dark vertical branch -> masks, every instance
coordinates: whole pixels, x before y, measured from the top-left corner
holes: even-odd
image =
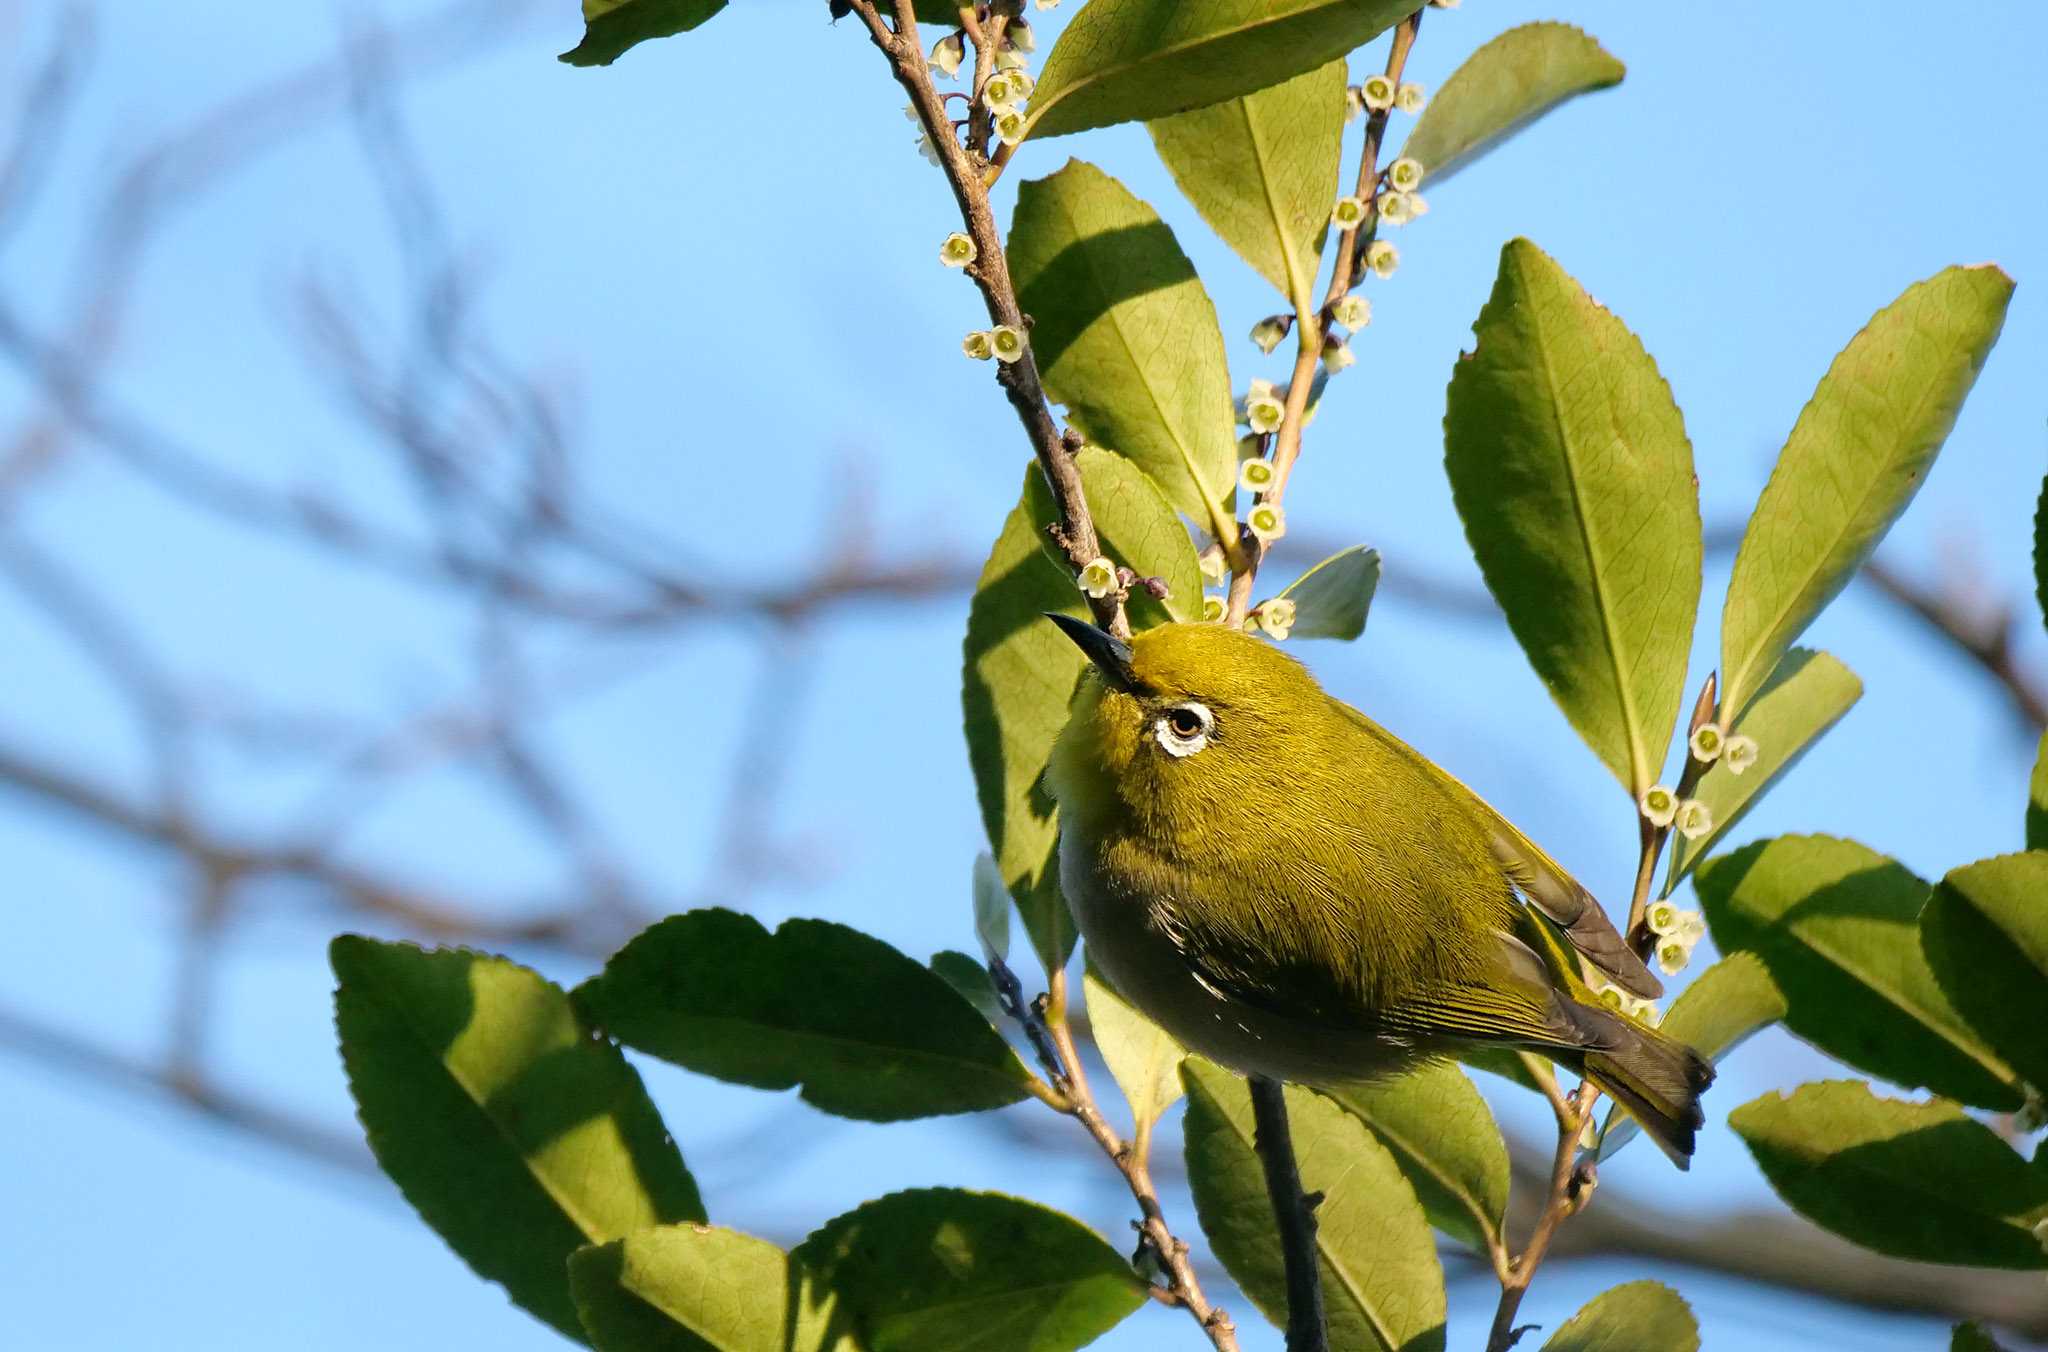
[[[1255,1149],[1260,1156],[1281,1239],[1286,1277],[1288,1317],[1286,1332],[1286,1352],[1327,1352],[1326,1324],[1321,1286],[1314,1210],[1322,1198],[1303,1193],[1282,1084],[1258,1075],[1248,1080],[1255,1121]]]

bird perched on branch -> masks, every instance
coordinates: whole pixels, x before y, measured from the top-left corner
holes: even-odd
[[[1094,961],[1125,997],[1189,1048],[1242,1072],[1319,1087],[1374,1080],[1465,1047],[1527,1048],[1584,1074],[1628,1111],[1682,1169],[1692,1154],[1711,1066],[1691,1048],[1603,1004],[1588,984],[1581,962],[1624,991],[1654,999],[1663,989],[1591,896],[1548,855],[1456,779],[1359,712],[1325,693],[1303,666],[1270,643],[1223,624],[1163,624],[1126,642],[1076,618],[1050,615],[1093,663],[1051,759],[1046,780],[1060,807],[1060,883]]]

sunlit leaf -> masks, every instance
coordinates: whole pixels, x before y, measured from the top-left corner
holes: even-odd
[[[582,11],[586,27],[583,39],[574,49],[559,56],[560,61],[577,66],[609,65],[630,48],[642,42],[693,30],[724,8],[728,0],[583,0]]]
[[[1480,47],[1431,96],[1400,152],[1425,166],[1427,182],[1436,185],[1553,108],[1574,96],[1619,84],[1626,67],[1581,30],[1564,23],[1546,21],[1526,24],[1506,31]]]
[[[1604,1292],[1569,1318],[1543,1346],[1542,1352],[1697,1352],[1701,1345],[1697,1322],[1687,1302],[1674,1289],[1648,1280],[1627,1283]]]
[[[1505,1143],[1489,1109],[1467,1076],[1451,1062],[1436,1062],[1376,1084],[1326,1091],[1328,1097],[1362,1121],[1389,1151],[1412,1186],[1431,1224],[1485,1255],[1499,1238],[1509,1189],[1509,1163]]]
[[[852,1335],[844,1304],[773,1243],[730,1230],[704,1225],[669,1225],[637,1231],[616,1242],[582,1249],[569,1261],[569,1277],[584,1324],[599,1352],[866,1352]]]
[[[1167,1033],[1121,998],[1090,966],[1084,977],[1086,1004],[1095,1043],[1132,1112],[1135,1132],[1145,1133],[1182,1094],[1179,1067],[1187,1052]]]
[[[1378,551],[1362,545],[1350,547],[1317,563],[1279,595],[1296,602],[1296,616],[1290,637],[1354,640],[1362,634],[1380,575],[1381,563]]]

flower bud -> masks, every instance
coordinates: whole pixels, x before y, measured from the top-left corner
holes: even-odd
[[[962,32],[956,31],[936,42],[928,60],[928,65],[948,78],[956,76],[964,58],[964,45]]]
[[[1693,759],[1704,764],[1711,764],[1720,756],[1724,748],[1724,740],[1720,728],[1712,723],[1707,723],[1694,730],[1689,739],[1688,746]]]
[[[946,267],[963,268],[977,260],[978,249],[971,237],[962,232],[953,232],[943,241],[940,252],[940,260]]]
[[[1199,569],[1207,582],[1221,584],[1228,575],[1227,559],[1221,545],[1213,542],[1198,556]]]
[[[1098,599],[1108,596],[1117,590],[1119,581],[1117,567],[1107,557],[1096,557],[1082,568],[1077,579],[1078,587],[1090,597]]]
[[[1260,503],[1249,512],[1246,519],[1246,528],[1263,544],[1270,544],[1284,536],[1286,529],[1284,513],[1279,505],[1271,503]]]
[[[1332,308],[1332,318],[1336,323],[1354,331],[1367,326],[1370,322],[1372,312],[1370,302],[1362,296],[1352,293],[1341,298]]]
[[[965,355],[976,360],[989,360],[994,354],[991,335],[988,331],[976,330],[968,333],[962,340],[962,350]]]
[[[1713,828],[1711,810],[1698,799],[1687,799],[1679,805],[1674,821],[1675,828],[1688,840],[1697,840],[1709,834]]]
[[[1271,459],[1255,458],[1246,460],[1240,464],[1239,485],[1243,491],[1253,494],[1263,493],[1271,487],[1278,474]]]
[[[1359,97],[1367,109],[1377,112],[1384,112],[1393,108],[1398,91],[1395,82],[1384,73],[1367,76],[1358,88]]]
[[[1256,323],[1250,333],[1251,340],[1265,353],[1271,354],[1291,331],[1293,320],[1292,315],[1271,315]]]
[[[1025,349],[1024,335],[1016,328],[1006,325],[998,325],[989,331],[988,336],[993,355],[1000,361],[1006,364],[1014,363],[1023,356]]]
[[[1346,342],[1332,333],[1325,336],[1322,346],[1320,356],[1326,371],[1333,374],[1343,370],[1354,364],[1356,359]]]
[[[1005,29],[1005,40],[1007,45],[1020,52],[1029,53],[1035,51],[1035,34],[1028,22],[1020,17],[1011,19]]]
[[[1738,734],[1725,739],[1722,752],[1722,762],[1731,774],[1740,776],[1756,762],[1759,746],[1753,738]]]
[[[1277,597],[1262,603],[1257,610],[1260,628],[1276,641],[1283,641],[1287,638],[1296,619],[1296,604],[1291,598]]]
[[[1401,111],[1412,115],[1421,112],[1427,101],[1424,89],[1420,84],[1409,82],[1402,82],[1396,92],[1394,104]]]
[[[1345,90],[1345,120],[1347,124],[1354,122],[1367,111],[1361,94],[1356,86],[1347,86]]]
[[[1403,156],[1394,161],[1388,171],[1388,182],[1395,189],[1402,192],[1412,192],[1420,186],[1424,176],[1424,166],[1413,157]]]
[[[1676,816],[1679,806],[1679,800],[1673,790],[1663,785],[1655,785],[1644,792],[1639,801],[1639,808],[1642,814],[1654,827],[1668,827]]]
[[[1367,207],[1364,200],[1355,196],[1347,196],[1336,199],[1331,214],[1331,223],[1341,230],[1353,230],[1363,223],[1367,214]]]
[[[1368,247],[1365,258],[1366,264],[1375,275],[1383,280],[1390,278],[1398,268],[1399,256],[1398,249],[1390,241],[1376,240]]]

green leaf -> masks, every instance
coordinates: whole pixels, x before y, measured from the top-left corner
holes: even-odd
[[[1315,565],[1279,595],[1295,600],[1297,608],[1291,638],[1333,638],[1353,641],[1363,633],[1380,574],[1381,562],[1377,550],[1360,545],[1338,552]]]
[[[827,1112],[862,1120],[887,1121],[1000,1107],[1023,1098],[1029,1074],[990,1024],[940,976],[877,939],[833,922],[793,918],[771,934],[754,918],[723,909],[703,909],[669,917],[637,935],[574,995],[595,1023],[628,1045],[722,1080],[773,1090],[801,1085],[804,1100]]]
[[[574,1340],[583,1337],[563,1265],[575,1249],[663,1221],[702,1220],[704,1212],[696,1186],[634,1071],[611,1043],[588,1035],[563,992],[542,977],[503,958],[341,935],[330,946],[341,1052],[368,1141],[381,1166],[426,1221],[479,1275],[502,1284],[514,1301]]]
[[[928,964],[932,970],[965,999],[993,1025],[1003,1017],[998,996],[988,969],[972,956],[953,950],[944,950],[933,955]]]
[[[734,1231],[702,1225],[670,1225],[639,1230],[613,1243],[581,1249],[569,1261],[568,1272],[579,1312],[598,1352],[864,1352],[849,1330],[849,1315],[835,1293],[820,1287],[776,1245]]]
[[[1128,121],[1148,121],[1227,100],[1270,86],[1345,56],[1419,7],[1416,0],[1093,0],[1078,11],[1052,48],[1029,101],[1027,136],[1055,136]]]
[[[1428,1222],[1394,1159],[1357,1118],[1310,1091],[1288,1085],[1286,1099],[1303,1187],[1325,1195],[1317,1211],[1317,1237],[1331,1349],[1352,1351],[1427,1352],[1445,1347],[1443,1277]],[[1278,1325],[1286,1322],[1286,1292],[1282,1255],[1273,1209],[1255,1147],[1249,1089],[1241,1078],[1195,1056],[1181,1068],[1189,1099],[1184,1130],[1189,1179],[1201,1225],[1217,1257],[1257,1307]]]
[[[1953,1330],[1950,1352],[2006,1352],[1979,1323],[1971,1321],[1956,1325]]]
[[[1148,124],[1156,148],[1182,192],[1216,233],[1299,310],[1311,309],[1323,238],[1337,196],[1345,112],[1346,62],[1340,58],[1278,85]]]
[[[1697,1322],[1687,1302],[1672,1288],[1646,1280],[1627,1283],[1601,1294],[1576,1313],[1543,1345],[1543,1352],[1697,1352],[1701,1345]]]
[[[1084,975],[1086,1005],[1096,1046],[1124,1095],[1133,1115],[1135,1134],[1148,1136],[1151,1127],[1182,1094],[1179,1066],[1187,1054],[1177,1041],[1121,998],[1090,966]]]
[[[1616,85],[1623,79],[1626,67],[1580,29],[1560,22],[1528,23],[1502,33],[1478,49],[1433,93],[1400,152],[1424,165],[1427,183],[1437,184],[1468,165],[1553,108],[1575,96]]]
[[[1751,737],[1757,743],[1757,759],[1740,777],[1729,772],[1724,761],[1713,765],[1699,783],[1695,796],[1708,807],[1713,825],[1707,835],[1695,841],[1673,832],[1671,861],[1661,893],[1667,898],[1704,857],[1724,840],[1752,806],[1861,697],[1862,682],[1849,668],[1827,653],[1793,647],[1730,731]]]
[[[1573,725],[1635,797],[1655,783],[1678,715],[1700,583],[1700,522],[1690,446],[1669,389],[1635,336],[1532,243],[1520,238],[1505,246],[1495,287],[1475,326],[1477,351],[1459,361],[1449,387],[1445,458],[1458,511],[1486,581],[1529,659]]]
[[[1731,1112],[1729,1120],[1781,1197],[1808,1219],[1868,1248],[1900,1258],[1937,1263],[2020,1269],[2048,1268],[2048,1254],[2028,1227],[2048,1210],[2048,1178],[2035,1171],[1997,1135],[1947,1100],[1916,1103],[1878,1098],[1863,1081],[1833,1081],[1803,1085],[1791,1095],[1767,1094]]]
[[[1212,303],[1171,232],[1149,207],[1092,164],[1075,160],[1053,175],[1021,185],[1011,231],[1009,260],[1023,310],[1032,317],[1031,346],[1049,395],[1066,406],[1069,420],[1092,442],[1123,454],[1151,476],[1172,503],[1219,538],[1228,537],[1237,463],[1235,417],[1223,342]]]
[[[1951,871],[1934,890],[1920,918],[1922,945],[1938,981],[1964,1019],[2032,1085],[2048,1089],[2048,853],[2030,851],[1985,860]]]
[[[2037,503],[2035,522],[2034,564],[2037,589],[2037,602],[2043,611],[2044,619],[2048,619],[2048,477],[2044,477],[2042,491]]]
[[[1787,836],[1765,841],[1708,862],[1698,873],[1696,887],[1718,948],[1756,952],[1786,999],[1788,1029],[1849,1065],[1904,1086],[1923,1087],[1977,1106],[2010,1111],[2022,1103],[2011,1068],[1964,1022],[1937,981],[1918,943],[1918,916],[1930,887],[1894,861],[1851,841],[1819,836]]]
[[[689,31],[705,22],[725,7],[727,0],[583,0],[582,12],[586,27],[583,39],[574,49],[559,56],[559,60],[578,67],[609,65],[630,48],[642,42]]]
[[[1763,962],[1753,953],[1736,950],[1708,967],[1678,996],[1659,1025],[1664,1034],[1690,1046],[1716,1064],[1749,1037],[1786,1017],[1787,1003]],[[1604,1161],[1614,1155],[1641,1131],[1634,1118],[1611,1107],[1601,1131],[1598,1159]]]
[[[2030,781],[2029,801],[2026,815],[2025,842],[2028,849],[2048,849],[2048,734],[2044,734]]]
[[[1325,1091],[1327,1096],[1365,1124],[1388,1150],[1412,1187],[1431,1224],[1486,1255],[1499,1239],[1509,1188],[1509,1162],[1503,1138],[1487,1106],[1469,1079],[1451,1062],[1434,1062],[1401,1076],[1372,1085]]]
[[[1075,931],[1058,890],[1052,855],[1057,833],[1054,804],[1040,780],[1054,743],[1066,721],[1069,700],[1087,659],[1043,616],[1048,610],[1086,617],[1086,604],[1072,576],[1041,547],[1041,524],[1051,520],[1055,508],[1036,465],[1027,468],[1019,503],[1006,520],[970,604],[964,655],[963,694],[966,739],[983,818],[998,867],[1016,902],[1036,951],[1048,970],[1063,967],[1075,944]],[[1142,575],[1165,578],[1172,594],[1162,607],[1146,599],[1133,607],[1133,622],[1198,615],[1201,602],[1199,563],[1186,530],[1142,471],[1117,455],[1089,447],[1076,460],[1094,521],[1112,559]]]
[[[1863,562],[1917,491],[2001,329],[2013,283],[1995,266],[1949,268],[1911,287],[1870,321],[1837,356],[1793,427],[1745,532],[1733,569],[1723,615],[1721,709],[1737,716],[1792,643]]]
[[[1007,959],[1011,928],[1010,915],[1012,900],[1000,869],[990,854],[982,852],[975,858],[972,883],[975,929],[985,956],[992,959]]]
[[[830,1221],[795,1250],[791,1257],[828,1284],[852,1310],[867,1352],[923,1352],[927,1349],[983,1347],[1029,1352],[1066,1352],[1096,1339],[1144,1303],[1146,1296],[1128,1261],[1088,1228],[1061,1213],[1012,1197],[953,1189],[927,1189],[893,1193]]]

